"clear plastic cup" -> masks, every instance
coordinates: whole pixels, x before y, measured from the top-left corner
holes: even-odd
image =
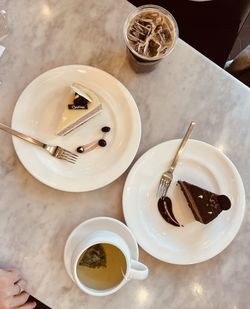
[[[126,43],[129,60],[136,72],[151,72],[161,60],[171,53],[175,46],[179,35],[178,25],[171,13],[162,7],[154,5],[144,5],[137,8],[129,14],[124,24],[123,30],[124,38]],[[154,51],[158,50],[157,53]]]

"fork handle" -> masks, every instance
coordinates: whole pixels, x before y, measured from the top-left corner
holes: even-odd
[[[192,121],[189,126],[179,146],[175,156],[170,167],[170,169],[173,173],[174,168],[175,169],[177,162],[183,151],[187,141],[193,129],[196,124],[196,123]]]
[[[0,129],[6,132],[19,138],[36,145],[41,147],[44,148],[45,144],[31,137],[17,131],[1,123],[0,124]]]

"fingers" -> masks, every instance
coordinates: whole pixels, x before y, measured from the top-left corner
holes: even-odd
[[[26,290],[26,281],[25,281],[22,279],[20,280],[13,285],[11,290],[10,291],[10,296],[18,295],[22,293],[22,292]]]
[[[17,295],[11,298],[10,301],[10,305],[15,308],[16,307],[18,307],[26,303],[29,297],[29,294],[25,292],[23,292],[19,295]]]
[[[8,268],[1,271],[5,272],[7,279],[8,277],[10,281],[15,283],[16,282],[20,280],[21,278],[21,273],[16,269],[12,268]]]
[[[16,309],[32,309],[36,307],[36,303],[34,302],[29,302],[25,304],[15,308]]]
[[[21,274],[18,270],[11,268],[5,269],[0,269],[0,308],[11,308],[30,309],[35,308],[36,304],[34,302],[30,302],[26,303],[29,297],[29,294],[25,292],[26,288],[26,284],[25,280],[21,279]]]

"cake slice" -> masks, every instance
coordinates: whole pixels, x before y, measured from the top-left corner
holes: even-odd
[[[102,110],[102,106],[98,98],[95,93],[91,90],[78,83],[75,83],[71,85],[72,94],[70,98],[70,102],[66,100],[64,108],[61,119],[58,125],[56,132],[57,135],[65,135],[81,125],[96,115]]]
[[[213,220],[224,210],[228,210],[231,206],[231,202],[229,198],[225,195],[218,195],[214,193],[197,186],[184,181],[179,180],[178,183],[181,189],[196,220],[204,224],[206,224]]]

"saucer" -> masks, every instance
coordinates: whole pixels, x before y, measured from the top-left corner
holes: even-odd
[[[64,251],[64,261],[66,270],[70,278],[74,281],[70,273],[71,257],[74,250],[79,243],[86,237],[90,234],[95,232],[104,230],[109,231],[115,233],[121,237],[125,241],[128,246],[130,250],[132,259],[138,260],[139,256],[139,252],[138,247],[136,240],[126,225],[118,220],[108,217],[96,217],[83,222],[79,225],[72,231],[67,240]]]

